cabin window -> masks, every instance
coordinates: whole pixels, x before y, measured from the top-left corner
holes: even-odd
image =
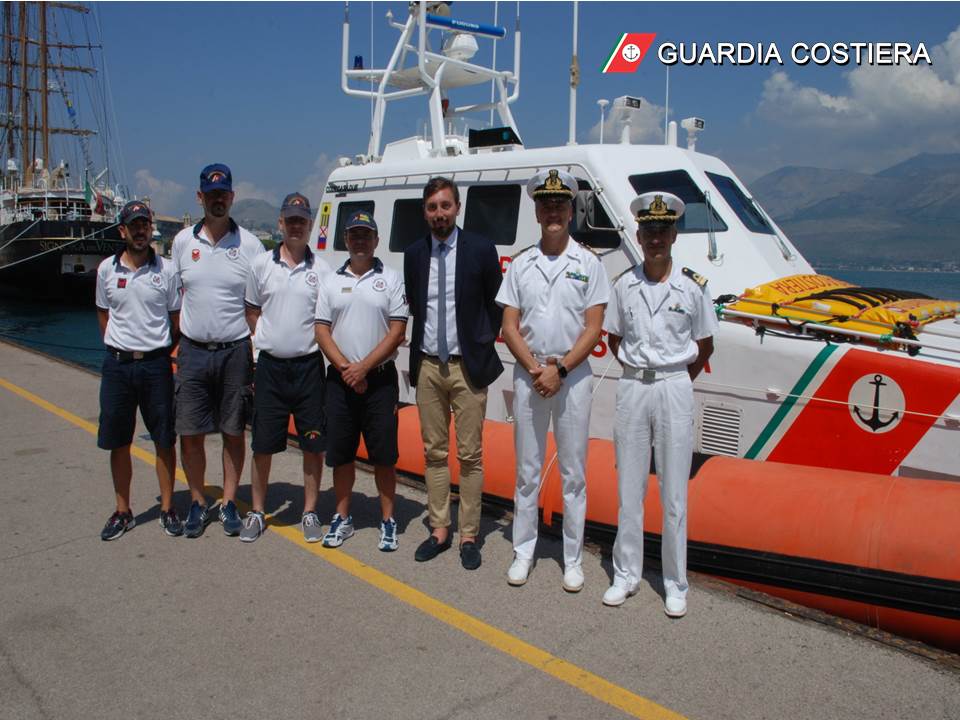
[[[753,232],[774,235],[774,231],[761,212],[755,201],[744,193],[732,178],[713,173],[707,172],[707,176],[749,231]]]
[[[685,170],[676,170],[664,172],[630,176],[629,180],[634,190],[638,195],[657,190],[668,192],[678,196],[685,204],[685,212],[677,224],[677,230],[679,234],[698,232],[722,232],[729,229],[717,213],[715,208],[711,207],[709,214],[704,194]]]
[[[402,253],[410,245],[417,240],[422,238],[429,232],[429,228],[424,218],[423,209],[423,202],[421,198],[397,199],[394,204],[389,247],[390,251]]]
[[[474,185],[468,188],[464,221],[464,230],[486,236],[497,245],[505,246],[515,244],[521,195],[521,187],[517,184],[506,184],[502,185]]]
[[[598,197],[594,196],[575,203],[574,214],[570,226],[570,234],[576,241],[593,248],[605,249],[618,248],[621,243],[621,234],[614,226]],[[587,180],[577,178],[579,191],[593,191],[592,187]]]
[[[361,201],[343,202],[339,204],[337,220],[333,246],[336,251],[346,251],[347,249],[345,242],[345,231],[344,227],[348,219],[355,213],[360,211],[364,211],[372,215],[374,214],[375,201]]]

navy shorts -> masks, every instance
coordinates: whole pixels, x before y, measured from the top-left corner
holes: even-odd
[[[324,452],[326,445],[326,427],[324,407],[324,366],[321,354],[289,359],[280,359],[260,351],[255,374],[255,386],[252,428],[252,451],[259,454],[273,454],[285,451],[287,444],[289,419],[292,414],[301,450],[315,453]]]
[[[247,338],[230,347],[210,350],[184,338],[180,342],[177,359],[178,367],[175,385],[176,432],[181,435],[198,435],[217,432],[238,436],[243,434],[252,412],[253,359],[251,341]]]
[[[388,362],[367,375],[368,388],[364,394],[357,394],[343,381],[338,371],[332,365],[328,368],[326,390],[326,411],[329,427],[327,444],[326,465],[332,468],[355,461],[360,438],[362,434],[367,449],[369,463],[376,465],[395,465],[398,459],[398,446],[397,442],[399,389],[397,372],[394,362]]]
[[[174,384],[170,358],[166,354],[147,360],[120,361],[113,353],[106,353],[101,371],[99,428],[97,444],[99,448],[111,450],[121,448],[132,443],[136,424],[136,412],[139,407],[143,422],[157,447],[168,448],[175,444],[176,437],[174,427]]]

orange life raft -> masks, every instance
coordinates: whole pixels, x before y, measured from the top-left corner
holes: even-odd
[[[702,465],[689,485],[688,550],[689,568],[717,576],[868,625],[954,651],[960,650],[960,483],[926,480],[715,456]],[[593,439],[589,440],[587,523],[615,530],[618,506],[613,442]],[[484,494],[509,502],[513,501],[515,464],[512,425],[486,420],[484,432]],[[425,466],[416,407],[400,409],[399,469],[422,476]],[[651,477],[645,508],[646,554],[658,557],[661,514],[657,482]],[[539,495],[546,522],[563,510],[558,469],[554,463]],[[546,456],[551,458],[555,446],[551,435]],[[450,458],[456,455],[455,438],[451,437]]]

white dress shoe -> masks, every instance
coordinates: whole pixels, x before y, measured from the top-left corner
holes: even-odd
[[[614,607],[620,606],[625,602],[627,598],[637,593],[637,586],[630,587],[623,581],[617,578],[604,594],[603,599],[603,604],[607,606]]]
[[[687,610],[686,600],[684,598],[672,597],[667,597],[665,600],[664,610],[666,615],[672,618],[681,618],[686,614]]]
[[[582,590],[584,583],[584,576],[581,566],[570,566],[565,569],[563,577],[563,589],[568,592],[575,593]]]
[[[518,557],[515,557],[508,571],[508,583],[512,586],[522,586],[527,582],[528,576],[532,565],[532,561]]]

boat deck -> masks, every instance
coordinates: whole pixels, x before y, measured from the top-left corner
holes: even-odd
[[[510,524],[499,512],[483,514],[484,566],[471,574],[462,569],[454,550],[425,565],[413,561],[414,548],[425,536],[425,496],[418,488],[400,487],[397,506],[401,546],[393,555],[377,552],[377,506],[372,476],[359,471],[353,510],[358,533],[337,551],[302,543],[298,525],[302,495],[296,449],[276,457],[268,505],[274,516],[267,534],[252,546],[224,536],[215,522],[200,539],[168,538],[160,532],[151,444],[140,434],[135,442],[133,501],[138,527],[113,543],[100,542],[99,530],[113,506],[107,454],[95,447],[99,379],[90,373],[10,345],[0,343],[0,504],[5,510],[0,528],[0,693],[6,718],[261,718],[265,717],[398,718],[687,718],[747,720],[765,718],[916,718],[949,720],[960,717],[959,664],[936,662],[745,600],[715,582],[694,577],[687,618],[673,622],[663,615],[659,575],[649,571],[639,593],[618,610],[603,607],[600,600],[612,574],[608,552],[585,552],[586,589],[575,596],[561,591],[561,545],[555,537],[541,537],[538,562],[525,588],[511,588],[504,579],[511,557]],[[334,511],[329,469],[325,471],[319,510],[325,520]],[[217,494],[219,455],[213,442],[207,453],[211,496]],[[181,473],[175,500],[184,509],[189,498]],[[250,500],[246,471],[240,499]]]

